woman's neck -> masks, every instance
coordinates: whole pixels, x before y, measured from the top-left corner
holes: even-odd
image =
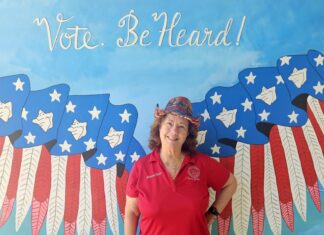
[[[169,162],[175,162],[182,161],[182,160],[184,156],[181,151],[181,149],[171,149],[161,148],[160,151],[160,155],[161,159],[164,163]]]

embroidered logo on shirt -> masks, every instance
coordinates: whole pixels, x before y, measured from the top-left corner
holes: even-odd
[[[200,173],[200,169],[196,166],[190,166],[187,171],[189,176],[190,176],[189,179],[192,180],[199,180]]]
[[[145,177],[147,178],[145,179],[150,179],[154,177],[156,177],[162,175],[162,173],[160,172],[158,172],[153,174]]]

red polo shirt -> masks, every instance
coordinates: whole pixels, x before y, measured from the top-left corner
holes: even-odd
[[[176,178],[173,180],[160,159],[159,150],[156,150],[137,161],[132,170],[129,177],[126,193],[129,197],[137,197],[139,210],[141,214],[140,230],[142,235],[209,235],[206,219],[204,215],[208,207],[209,197],[208,188],[211,187],[216,191],[220,190],[228,179],[230,172],[216,161],[206,155],[197,153],[193,156],[186,155]]]

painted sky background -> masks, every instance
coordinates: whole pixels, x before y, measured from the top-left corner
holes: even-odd
[[[0,0],[0,76],[22,73],[29,75],[32,90],[42,89],[55,84],[65,83],[70,86],[72,95],[109,93],[111,103],[116,104],[132,103],[137,107],[139,115],[135,135],[147,152],[149,127],[153,119],[153,111],[157,102],[163,107],[171,97],[180,95],[187,96],[194,102],[203,100],[208,90],[215,86],[231,86],[238,82],[237,76],[241,70],[250,67],[275,66],[278,58],[287,54],[306,54],[309,49],[315,49],[324,52],[324,32],[323,28],[324,8],[324,1],[250,1],[209,1],[205,0],[195,1],[172,1],[168,0],[134,1],[129,0],[115,1],[21,1]],[[188,46],[172,48],[164,43],[162,47],[156,46],[162,21],[154,22],[152,16],[153,11],[160,13],[164,11],[168,13],[168,26],[175,12],[180,12],[182,17],[174,32],[184,28],[189,32],[193,30],[202,30],[207,27],[217,33],[224,28],[230,16],[234,21],[227,40],[233,42],[229,47]],[[44,26],[38,26],[32,22],[37,17],[46,17],[54,34],[58,26],[55,18],[58,13],[63,13],[66,18],[73,17],[71,21],[62,25],[62,32],[66,32],[65,28],[74,26],[87,27],[92,35],[93,43],[104,44],[93,50],[75,50],[71,48],[65,51],[57,44],[52,52],[49,50],[46,30]],[[117,39],[126,35],[126,28],[118,28],[118,21],[131,10],[132,8],[139,19],[138,31],[148,29],[153,34],[152,45],[147,47],[136,46],[120,49],[116,44]],[[237,33],[243,16],[247,16],[239,46],[235,45]],[[322,225],[316,225],[319,231],[323,231]]]
[[[323,51],[324,32],[322,22],[324,1],[283,1],[275,4],[271,1],[197,1],[184,2],[180,1],[122,1],[69,1],[63,3],[59,1],[21,1],[17,3],[9,0],[0,2],[0,52],[0,71],[3,76],[18,73],[25,73],[30,77],[32,90],[42,89],[58,83],[67,83],[71,88],[71,94],[89,94],[110,93],[110,99],[113,104],[132,103],[138,108],[139,117],[135,135],[145,148],[154,108],[157,102],[164,106],[170,97],[180,95],[188,96],[193,102],[202,100],[209,89],[215,86],[230,86],[238,82],[237,75],[242,69],[250,67],[274,66],[279,57],[286,54],[305,54],[310,48]],[[174,32],[184,28],[189,32],[195,29],[202,30],[207,27],[217,33],[224,29],[229,18],[233,17],[233,24],[227,40],[233,42],[229,47],[188,46],[172,48],[165,44],[159,48],[156,44],[146,47],[135,46],[126,48],[119,48],[116,44],[117,38],[126,36],[126,28],[118,28],[118,21],[133,8],[139,20],[138,30],[148,29],[157,40],[163,21],[153,22],[152,12],[168,12],[168,25],[176,12],[180,12],[182,17]],[[66,32],[65,28],[74,26],[87,27],[91,32],[94,43],[105,43],[94,50],[81,49],[77,51],[72,48],[63,51],[57,44],[52,53],[49,49],[45,26],[38,26],[32,22],[37,17],[46,17],[54,34],[58,26],[55,20],[57,13],[63,13],[66,18],[74,17],[70,21],[62,25],[62,32]],[[247,18],[243,29],[239,46],[234,45],[243,15]]]

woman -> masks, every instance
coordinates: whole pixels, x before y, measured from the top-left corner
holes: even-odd
[[[225,207],[236,190],[236,180],[232,174],[216,161],[205,155],[196,152],[196,140],[199,122],[199,118],[193,117],[191,101],[184,97],[175,97],[169,101],[164,110],[157,107],[155,111],[155,120],[151,128],[149,147],[154,151],[137,161],[130,174],[126,192],[125,225],[125,235],[135,235],[139,218],[141,215],[140,230],[142,235],[205,235],[209,234],[208,227]],[[218,192],[216,200],[208,210],[209,195],[208,190],[209,186]]]

